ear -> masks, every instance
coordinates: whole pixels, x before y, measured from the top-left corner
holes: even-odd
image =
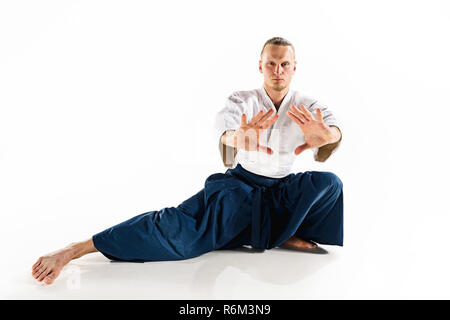
[[[297,61],[294,61],[294,68],[293,70],[295,73],[296,69]]]
[[[263,73],[262,68],[262,60],[259,60],[259,69],[260,73]]]

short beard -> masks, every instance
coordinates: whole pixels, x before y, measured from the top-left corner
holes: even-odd
[[[272,90],[276,91],[280,91],[279,92],[284,90],[287,86],[269,86]]]

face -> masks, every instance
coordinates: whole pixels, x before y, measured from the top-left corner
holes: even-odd
[[[296,69],[296,62],[294,57],[294,53],[291,47],[289,46],[267,45],[262,54],[261,59],[259,62],[259,71],[263,74],[265,86],[277,91],[281,91],[289,87],[292,77],[295,73]]]

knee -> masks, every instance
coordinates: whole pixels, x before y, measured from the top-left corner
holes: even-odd
[[[315,182],[322,188],[331,188],[332,190],[336,190],[336,192],[338,192],[342,190],[343,186],[343,184],[340,178],[335,174],[334,173],[325,171],[321,172],[318,171],[314,173]]]

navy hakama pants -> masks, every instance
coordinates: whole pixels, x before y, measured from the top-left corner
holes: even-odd
[[[202,190],[176,207],[170,207],[157,211],[146,212],[105,230],[93,236],[94,247],[109,259],[125,261],[156,261],[189,259],[214,250],[235,248],[244,245],[250,245],[254,248],[265,250],[279,246],[294,234],[305,240],[311,240],[321,244],[343,246],[343,192],[341,180],[334,174],[330,172],[308,171],[289,175],[283,178],[271,178],[251,173],[238,164],[235,168],[229,169],[224,173],[217,173],[208,177]]]

